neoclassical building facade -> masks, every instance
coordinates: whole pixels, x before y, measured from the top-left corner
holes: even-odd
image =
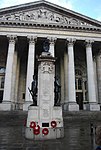
[[[80,14],[59,6],[58,6],[46,1],[43,0],[34,2],[7,8],[0,9],[0,110],[27,110],[29,105],[32,103],[32,98],[28,90],[31,86],[31,83],[33,79],[33,74],[37,74],[38,68],[38,62],[37,60],[43,50],[43,42],[48,38],[50,45],[49,53],[50,52],[52,56],[56,58],[55,67],[55,73],[58,78],[61,85],[61,105],[63,105],[63,109],[68,111],[89,110],[100,111],[101,99],[101,22]]]

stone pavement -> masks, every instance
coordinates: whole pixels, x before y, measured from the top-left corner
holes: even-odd
[[[43,141],[37,141],[29,140],[25,139],[24,134],[24,128],[23,123],[24,125],[24,119],[26,118],[27,114],[27,112],[19,111],[14,111],[6,112],[0,111],[0,150],[94,150],[96,146],[94,136],[95,138],[95,132],[92,136],[90,133],[91,133],[90,128],[90,123],[93,123],[94,127],[100,124],[101,122],[101,112],[88,112],[84,111],[74,112],[65,112],[63,113],[64,117],[65,137],[62,139],[51,140]]]

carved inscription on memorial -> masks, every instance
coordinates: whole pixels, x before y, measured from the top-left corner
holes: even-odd
[[[49,74],[44,74],[43,77],[42,85],[42,89],[43,93],[42,91],[43,95],[43,100],[45,96],[46,97],[45,100],[47,97],[47,100],[51,99],[49,98],[51,87],[50,82],[51,80]]]
[[[50,115],[50,109],[49,104],[43,104],[41,110],[41,112],[40,112],[42,116],[42,118],[47,118],[48,119]]]
[[[49,110],[47,109],[43,109],[43,117],[47,118],[48,116],[49,118]]]

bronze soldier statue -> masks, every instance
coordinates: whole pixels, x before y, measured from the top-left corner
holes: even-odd
[[[57,77],[55,77],[54,84],[54,94],[55,94],[54,98],[55,104],[53,105],[57,106],[60,106],[60,102],[61,94],[61,86],[60,85]]]
[[[33,75],[33,80],[31,84],[31,90],[28,88],[33,100],[33,104],[31,105],[37,106],[37,82],[36,75]]]

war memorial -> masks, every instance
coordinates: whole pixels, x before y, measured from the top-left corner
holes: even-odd
[[[47,118],[49,112],[46,109],[50,110],[54,105],[54,109],[56,103],[59,104],[62,109],[66,111],[77,111],[81,110],[90,111],[100,111],[101,99],[101,22],[98,21],[78,13],[62,7],[43,0],[10,7],[6,8],[0,9],[0,110],[6,111],[15,110],[21,110],[27,111],[29,106],[33,104],[33,98],[34,100],[34,104],[38,106],[43,107],[44,100],[50,101],[50,104],[45,104],[44,109],[44,113]],[[49,56],[47,53],[48,62],[44,55],[43,50],[44,42],[48,40],[49,44]],[[31,84],[33,80],[33,75],[35,75],[37,87],[34,97],[31,91]],[[60,89],[57,93],[54,82],[58,82]],[[42,70],[49,73],[49,75],[44,73],[43,75],[40,73]],[[33,110],[37,115],[37,107]],[[40,68],[43,63],[44,63],[43,69]],[[51,72],[54,67],[54,73]],[[40,104],[40,98],[44,99],[42,100]],[[54,57],[51,60],[50,57]]]
[[[35,76],[37,75],[34,75],[33,80],[31,85],[31,89],[29,89],[31,95],[33,100],[33,104],[31,104],[28,108],[28,114],[25,127],[25,136],[27,139],[42,140],[61,138],[64,137],[63,117],[62,116],[62,107],[60,103],[60,85],[59,85],[56,77],[55,76],[55,59],[51,54],[49,51],[50,47],[49,40],[45,40],[43,44],[43,51],[39,57],[38,60],[38,80]]]
[[[101,22],[98,21],[81,14],[43,0],[39,1],[33,2],[1,9],[0,10],[0,138],[0,149],[5,150],[12,150],[16,149],[18,150],[25,149],[29,150],[33,149],[42,150],[50,150],[54,149],[59,150],[95,150],[96,146],[100,147],[101,141],[99,140],[101,136],[99,133],[100,128],[94,129],[101,124],[101,69]],[[24,117],[26,118],[25,126],[22,126]]]

